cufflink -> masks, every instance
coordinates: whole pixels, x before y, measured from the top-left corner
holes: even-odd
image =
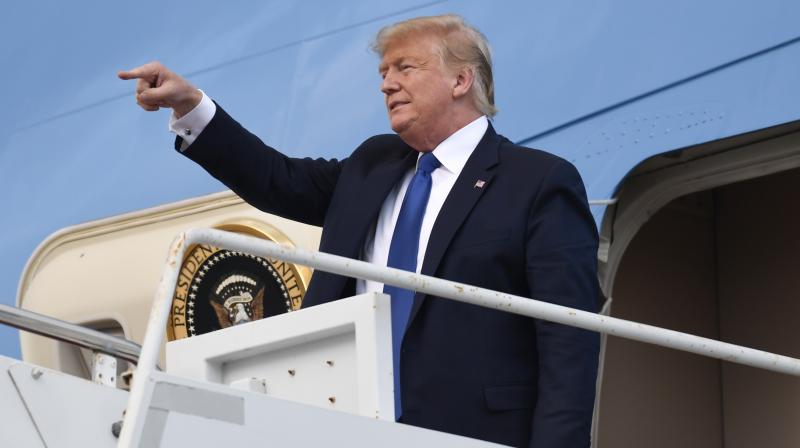
[[[183,134],[186,136],[191,136],[192,133],[191,129],[187,128],[183,130]]]

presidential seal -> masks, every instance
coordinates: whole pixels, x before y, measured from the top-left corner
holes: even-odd
[[[228,250],[208,245],[197,245],[190,249],[181,266],[174,296],[167,331],[169,340],[189,337],[300,309],[308,278],[300,267],[282,261],[254,256],[250,254]]]

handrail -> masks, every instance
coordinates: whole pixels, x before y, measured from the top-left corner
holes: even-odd
[[[526,297],[517,296],[387,267],[383,267],[334,255],[281,245],[254,237],[213,229],[192,229],[176,237],[170,249],[164,272],[153,303],[137,370],[134,378],[118,447],[131,448],[133,434],[140,433],[145,418],[142,407],[146,384],[157,363],[171,305],[171,298],[186,249],[196,244],[207,244],[257,256],[290,262],[337,274],[380,282],[453,300],[545,320],[746,365],[800,377],[800,359],[793,358],[653,326],[574,309]]]
[[[588,200],[589,205],[592,206],[602,206],[613,205],[617,203],[618,202],[618,198],[614,197],[616,198],[602,199],[596,199]]]
[[[0,303],[0,323],[6,324],[16,328],[50,338],[73,344],[132,362],[137,364],[142,347],[134,342],[106,334],[102,332],[27,310],[6,305]]]

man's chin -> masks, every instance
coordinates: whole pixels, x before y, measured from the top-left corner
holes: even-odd
[[[398,134],[401,135],[408,130],[411,126],[413,120],[405,119],[400,119],[394,118],[396,119],[390,119],[390,124],[393,131]]]

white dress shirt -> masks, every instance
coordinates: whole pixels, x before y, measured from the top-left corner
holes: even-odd
[[[481,116],[459,130],[440,143],[432,152],[442,165],[431,173],[432,186],[421,228],[416,273],[420,272],[433,226],[446,199],[467,161],[488,128],[488,120],[486,116]],[[375,228],[367,238],[360,257],[365,261],[386,267],[393,233],[406,191],[415,172],[416,167],[404,175],[400,183],[391,190],[382,205]],[[191,145],[212,119],[216,111],[216,106],[204,92],[201,102],[190,112],[177,120],[173,114],[169,126],[170,131],[183,138],[181,152]],[[383,283],[358,279],[356,285],[356,293],[375,292],[383,292]]]

